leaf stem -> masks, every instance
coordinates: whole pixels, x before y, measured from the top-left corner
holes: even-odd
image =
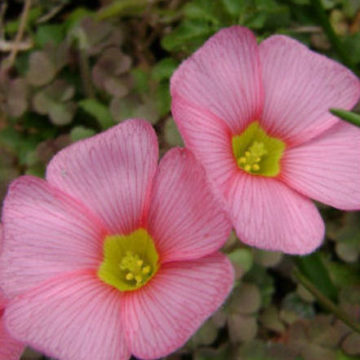
[[[334,115],[358,127],[360,127],[360,114],[340,109],[330,109],[330,112]]]
[[[351,318],[334,303],[319,291],[309,279],[301,273],[299,269],[295,268],[294,273],[295,276],[302,285],[317,299],[320,304],[331,312],[339,319],[352,329],[358,333],[360,333],[360,324],[355,323]]]

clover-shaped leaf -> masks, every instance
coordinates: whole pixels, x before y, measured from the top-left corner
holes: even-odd
[[[29,66],[27,74],[27,79],[30,84],[36,86],[42,86],[47,84],[52,81],[55,76],[56,72],[56,68],[46,52],[42,51],[36,51],[31,54],[29,60]]]
[[[33,98],[33,106],[36,112],[43,115],[48,115],[53,124],[58,125],[64,125],[69,124],[72,120],[75,113],[77,107],[76,104],[70,101],[74,94],[74,87],[61,80],[58,80],[44,89],[40,90]]]
[[[131,68],[131,58],[123,53],[119,48],[114,48],[114,47],[106,50],[93,68],[92,73],[93,81],[98,88],[117,98],[127,95],[129,91],[129,83],[128,79],[121,76]]]

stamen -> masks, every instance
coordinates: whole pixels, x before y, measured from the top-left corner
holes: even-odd
[[[128,273],[127,275],[126,273],[126,280],[128,280],[129,281],[134,279],[134,275],[132,273]]]
[[[260,163],[264,155],[267,154],[267,150],[265,148],[264,143],[256,141],[254,141],[247,149],[244,153],[244,156],[239,157],[237,162],[239,163],[237,164],[247,172],[251,173],[252,171],[256,172],[260,170]]]
[[[232,136],[232,147],[235,163],[241,170],[253,175],[269,177],[276,177],[280,172],[280,161],[283,155],[286,146],[283,141],[268,134],[263,130],[258,121],[253,121],[241,134]]]
[[[110,235],[105,238],[104,243],[104,258],[97,272],[99,279],[122,292],[127,291],[134,291],[146,285],[157,272],[160,266],[158,254],[153,241],[149,233],[144,228],[140,228],[129,234],[125,235]]]
[[[127,251],[125,256],[122,259],[120,263],[120,269],[129,272],[124,276],[127,281],[135,281],[137,286],[143,283],[147,279],[151,272],[151,268],[148,264],[144,266],[144,261],[136,254],[130,251]]]

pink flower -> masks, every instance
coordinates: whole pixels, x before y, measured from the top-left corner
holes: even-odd
[[[11,337],[6,328],[3,320],[3,316],[6,305],[8,301],[3,293],[3,292],[0,288],[0,360],[19,360],[24,348],[23,344],[22,344]],[[2,236],[2,228],[0,224],[0,248],[1,250]]]
[[[23,351],[24,347],[21,343],[12,338],[5,327],[3,319],[3,315],[7,301],[0,288],[0,360],[16,360],[20,359],[20,357]]]
[[[21,177],[12,184],[3,208],[4,246],[0,262],[1,278],[0,282],[7,294],[15,297],[9,304],[5,312],[6,325],[14,336],[49,355],[63,360],[115,360],[128,359],[132,354],[143,359],[151,359],[164,356],[181,346],[222,303],[232,287],[233,273],[230,262],[218,250],[229,235],[231,224],[217,206],[207,186],[202,168],[188,150],[174,148],[165,155],[157,167],[158,147],[155,132],[144,120],[130,120],[101,134],[68,147],[55,156],[47,168],[46,181],[30,176]]]
[[[302,44],[285,36],[272,36],[258,46],[254,35],[246,28],[235,26],[220,31],[182,64],[172,77],[171,86],[173,115],[187,146],[204,166],[215,195],[221,200],[232,221],[238,235],[245,243],[261,248],[295,254],[309,253],[320,245],[324,236],[324,225],[317,209],[310,198],[341,209],[352,210],[360,208],[360,130],[347,123],[343,123],[329,113],[329,107],[351,109],[360,97],[360,85],[358,79],[348,70],[341,65],[309,50]]]

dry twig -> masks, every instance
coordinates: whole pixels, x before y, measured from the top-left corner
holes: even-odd
[[[12,67],[16,59],[17,54],[19,50],[19,44],[21,43],[25,29],[28,16],[30,8],[31,8],[31,0],[25,0],[24,6],[22,11],[21,16],[19,27],[15,38],[14,45],[11,50],[9,57],[4,61],[6,61],[5,68],[7,68],[8,69]]]

